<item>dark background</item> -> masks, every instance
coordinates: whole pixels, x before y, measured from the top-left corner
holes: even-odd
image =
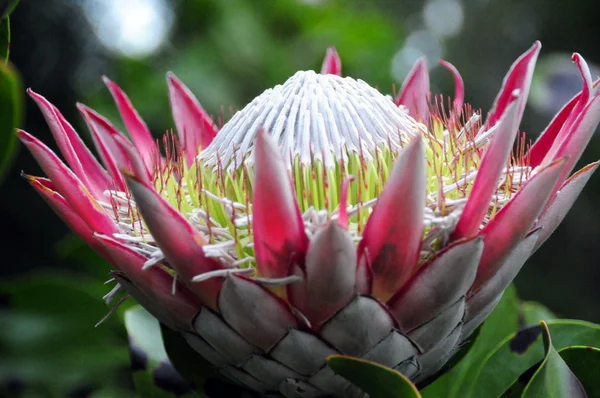
[[[343,74],[364,80],[388,93],[394,84],[399,85],[412,62],[422,53],[429,57],[433,92],[452,94],[452,77],[435,63],[443,56],[460,70],[466,85],[466,100],[476,108],[488,110],[511,63],[538,38],[543,46],[522,127],[533,139],[542,131],[559,107],[580,89],[580,79],[569,58],[574,50],[584,55],[596,79],[600,62],[600,35],[597,30],[600,5],[597,0],[570,2],[559,0],[516,1],[502,0],[359,1],[171,0],[23,0],[12,15],[11,60],[20,72],[24,84],[52,101],[88,142],[87,131],[74,106],[77,101],[85,103],[120,125],[120,119],[100,76],[106,75],[120,84],[157,137],[173,126],[166,91],[165,73],[172,69],[192,90],[209,113],[218,114],[220,106],[240,108],[265,89],[282,82],[299,69],[319,69],[326,46],[335,45],[343,59]],[[18,392],[31,385],[49,383],[44,369],[30,370],[41,363],[35,352],[61,356],[38,340],[41,348],[32,349],[30,340],[9,334],[39,331],[39,308],[65,294],[64,301],[41,314],[58,313],[62,329],[74,327],[65,320],[80,316],[93,318],[105,310],[99,296],[106,292],[101,285],[109,269],[68,230],[19,175],[21,170],[40,176],[39,168],[26,150],[21,150],[12,170],[1,186],[0,209],[3,301],[14,317],[20,309],[33,317],[25,323],[7,316],[0,317],[1,347],[11,352],[0,361],[0,384],[9,383]],[[530,260],[515,282],[519,293],[524,299],[540,301],[561,316],[600,322],[600,267],[597,254],[600,241],[600,175],[594,176],[559,229]],[[55,147],[43,118],[31,99],[26,100],[23,129]],[[124,346],[124,336],[116,321],[102,331],[77,328],[100,348],[100,335],[109,334],[107,345]],[[595,134],[580,163],[584,165],[600,158],[600,141]],[[83,376],[60,390],[85,394],[90,384]],[[110,366],[124,366],[121,352],[111,356]],[[98,362],[99,351],[85,353],[85,361]],[[69,293],[76,285],[79,293]]]

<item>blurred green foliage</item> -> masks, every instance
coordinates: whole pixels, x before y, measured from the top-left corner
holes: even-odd
[[[255,1],[233,0],[227,1],[204,0],[178,3],[176,7],[176,29],[168,45],[155,58],[142,60],[124,59],[114,65],[109,77],[120,84],[157,137],[173,126],[169,111],[165,75],[166,71],[173,71],[195,94],[208,112],[217,116],[221,114],[221,106],[225,107],[225,118],[229,117],[229,107],[237,110],[267,88],[280,84],[299,69],[319,69],[327,47],[334,44],[343,57],[344,73],[357,78],[367,79],[372,85],[381,87],[386,92],[391,91],[390,60],[395,50],[401,45],[403,36],[400,24],[373,4],[361,2],[329,1],[317,7],[297,1]],[[119,117],[106,89],[99,95],[85,87],[81,94],[88,97],[89,105],[112,120],[118,121]]]
[[[101,299],[106,290],[101,281],[85,277],[75,277],[71,275],[42,275],[26,276],[0,285],[2,293],[8,296],[12,311],[0,311],[0,350],[4,353],[0,357],[0,392],[4,386],[4,396],[17,395],[21,389],[28,393],[24,396],[55,397],[65,397],[78,391],[90,391],[106,387],[114,388],[120,385],[127,386],[129,379],[128,373],[129,361],[126,338],[119,319],[110,319],[97,329],[93,326],[106,314],[107,309]]]
[[[161,326],[155,318],[141,307],[137,306],[125,312],[124,320],[129,338],[132,360],[133,378],[137,395],[143,397],[172,398],[179,396],[193,396],[192,386],[177,376],[169,361],[163,342],[161,331]],[[168,384],[169,390],[160,386],[160,380],[166,377],[170,379]]]

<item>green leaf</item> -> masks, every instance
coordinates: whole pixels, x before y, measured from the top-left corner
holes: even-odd
[[[172,398],[192,394],[192,386],[180,376],[170,363],[162,339],[160,323],[150,314],[140,306],[136,306],[126,311],[124,319],[129,337],[133,375],[133,379],[138,397]]]
[[[17,138],[14,129],[21,123],[21,114],[23,99],[22,89],[20,79],[11,64],[0,65],[0,183],[12,163],[17,151]]]
[[[525,322],[523,326],[527,326],[536,324],[543,320],[547,322],[551,320],[557,319],[556,315],[546,307],[540,303],[529,301],[525,301],[521,303],[521,315]]]
[[[0,58],[4,58],[6,64],[8,61],[10,53],[11,34],[10,27],[10,17],[5,18],[0,20]]]
[[[477,336],[471,336],[467,342],[475,340],[469,351],[457,365],[434,382],[422,390],[423,397],[429,398],[448,397],[446,398],[465,397],[474,382],[473,373],[483,362],[489,351],[495,347],[502,339],[518,330],[519,318],[519,303],[514,286],[510,285],[506,290],[501,300],[482,326]]]
[[[564,359],[567,365],[579,380],[588,394],[593,397],[600,396],[600,384],[597,377],[597,371],[600,367],[600,350],[592,347],[572,346],[563,349],[559,351],[560,356]],[[530,368],[520,376],[502,396],[502,398],[520,398],[532,378],[542,364],[541,361]]]
[[[521,398],[524,390],[535,373],[538,369],[541,364],[541,361],[531,367],[526,371],[516,380],[513,383],[501,396],[501,398]]]
[[[0,0],[0,18],[4,18],[10,15],[19,2],[21,0]]]
[[[545,351],[545,356],[541,364],[525,389],[522,395],[523,398],[586,398],[587,396],[580,382],[552,345],[552,340],[548,326],[544,321],[540,322]]]
[[[372,362],[356,358],[339,355],[333,355],[327,358],[328,365],[337,373],[358,387],[373,398],[421,398],[420,393],[407,377],[394,370]]]
[[[556,315],[542,304],[535,302],[521,302],[521,318],[523,322],[523,326],[529,326],[537,324],[541,321],[547,321],[556,319]],[[539,362],[531,367],[520,376],[513,384],[502,396],[502,398],[520,398],[525,388],[534,374],[542,362]]]
[[[585,346],[573,346],[562,349],[558,352],[563,359],[582,384],[589,397],[600,397],[600,380],[598,376],[598,371],[600,368],[600,348]]]
[[[482,396],[497,397],[505,393],[517,378],[544,359],[544,348],[542,334],[542,327],[538,325],[525,328],[505,339],[492,350],[478,369],[474,369],[471,376],[476,380],[472,390],[464,397],[478,397]],[[570,320],[554,320],[546,322],[552,335],[553,345],[558,351],[571,345],[583,346],[600,346],[600,325],[582,321]]]

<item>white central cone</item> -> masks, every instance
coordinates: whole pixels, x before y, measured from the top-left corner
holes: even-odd
[[[396,106],[390,97],[384,95],[363,81],[329,74],[318,74],[313,71],[299,71],[284,83],[262,93],[224,125],[210,145],[199,155],[208,165],[215,165],[220,161],[223,166],[241,165],[242,161],[253,162],[252,155],[256,132],[262,127],[269,132],[279,145],[284,156],[298,157],[305,165],[320,159],[328,167],[333,167],[336,160],[342,159],[346,152],[361,152],[367,161],[378,146],[387,145],[398,147],[406,143],[424,127],[409,116],[404,108]]]

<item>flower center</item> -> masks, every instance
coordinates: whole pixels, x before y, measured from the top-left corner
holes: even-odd
[[[199,154],[194,165],[188,168],[180,157],[174,156],[176,144],[167,142],[167,161],[153,172],[156,189],[201,232],[210,244],[202,246],[207,256],[218,258],[231,266],[254,263],[252,224],[253,149],[257,131],[263,127],[276,141],[287,164],[309,238],[327,221],[339,217],[340,206],[345,206],[349,217],[349,231],[358,243],[373,206],[380,195],[399,151],[417,134],[423,135],[426,148],[428,178],[424,225],[423,258],[445,244],[467,199],[487,143],[493,135],[494,128],[483,133],[480,114],[472,111],[468,106],[461,110],[445,112],[442,98],[434,98],[426,124],[419,123],[409,116],[405,108],[396,106],[392,99],[362,81],[330,75],[321,75],[311,71],[299,71],[283,84],[267,90],[236,114],[224,125],[210,145]],[[516,154],[511,159],[490,205],[484,225],[528,178],[530,171],[525,158],[525,140],[520,138]],[[128,210],[126,214],[115,211],[117,220],[130,228],[122,238],[139,240],[140,236],[150,237],[135,210]],[[160,250],[151,251],[149,243],[150,263],[161,259]],[[124,193],[114,193],[121,202]]]
[[[370,161],[378,146],[389,146],[396,150],[418,133],[421,126],[408,116],[406,110],[395,105],[393,101],[363,81],[329,74],[318,74],[313,71],[299,71],[284,83],[262,93],[226,123],[210,145],[200,156],[206,164],[214,166],[220,161],[224,165],[241,164],[243,158],[248,164],[253,162],[252,151],[257,131],[262,127],[279,143],[283,156],[298,160],[303,164],[308,165],[321,160],[327,168],[331,168],[344,157],[346,152],[363,153],[364,159]]]

